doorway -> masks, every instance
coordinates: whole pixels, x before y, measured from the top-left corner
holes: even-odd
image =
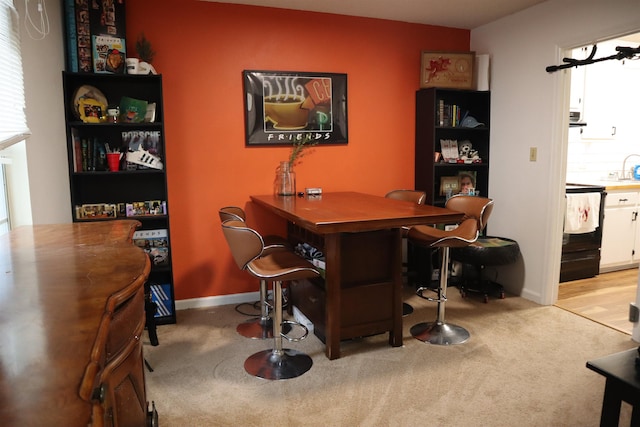
[[[623,161],[629,154],[638,152],[636,120],[631,118],[631,114],[637,114],[637,100],[640,96],[637,82],[640,77],[640,60],[617,59],[571,68],[571,87],[569,116],[571,124],[568,131],[566,183],[597,184],[613,187],[614,180],[622,174]],[[629,253],[629,260],[616,260],[609,256],[603,256],[600,274],[594,278],[560,283],[557,306],[630,334],[634,325],[628,321],[629,304],[633,301],[640,302],[637,295],[638,281],[638,268],[632,257],[634,237],[630,235],[631,250],[622,252]],[[640,32],[627,36],[598,42],[594,58],[602,58],[616,54],[616,46],[640,47]],[[593,45],[587,45],[571,50],[571,58],[584,59],[593,53]],[[640,228],[634,228],[632,234],[640,235]],[[604,242],[602,252],[611,251]],[[609,220],[613,218],[614,212],[610,211]],[[614,197],[611,190],[607,197]],[[640,207],[629,209],[637,211]]]

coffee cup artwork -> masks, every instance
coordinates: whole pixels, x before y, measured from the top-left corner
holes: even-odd
[[[273,124],[274,129],[281,130],[298,130],[303,129],[307,126],[309,114],[308,110],[303,108],[303,104],[306,99],[300,95],[286,95],[278,95],[265,97],[264,102],[264,120]]]
[[[347,143],[346,90],[346,74],[312,72],[268,71],[256,71],[246,70],[243,72],[245,99],[245,131],[247,145],[286,145],[302,139],[311,139],[318,144]]]

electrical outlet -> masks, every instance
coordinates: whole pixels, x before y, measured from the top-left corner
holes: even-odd
[[[536,162],[537,160],[537,147],[530,147],[530,154],[529,161],[532,162]]]

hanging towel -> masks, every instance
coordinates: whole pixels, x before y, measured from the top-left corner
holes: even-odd
[[[566,194],[566,211],[564,227],[564,232],[570,234],[581,234],[595,231],[599,226],[600,202],[601,194],[596,192],[590,193],[576,193]]]

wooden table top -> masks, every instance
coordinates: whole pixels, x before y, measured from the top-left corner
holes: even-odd
[[[130,242],[139,221],[124,220],[87,223],[27,226],[20,227],[0,237],[0,363],[0,418],[5,426],[86,426],[90,418],[90,404],[79,397],[79,390],[109,297],[121,291],[148,274],[150,266],[146,254]]]
[[[409,202],[356,192],[329,192],[320,196],[288,197],[269,195],[250,196],[253,202],[304,228],[320,234],[343,232],[368,231],[423,224],[454,223],[462,218],[463,214],[449,209],[427,205],[419,205]]]

